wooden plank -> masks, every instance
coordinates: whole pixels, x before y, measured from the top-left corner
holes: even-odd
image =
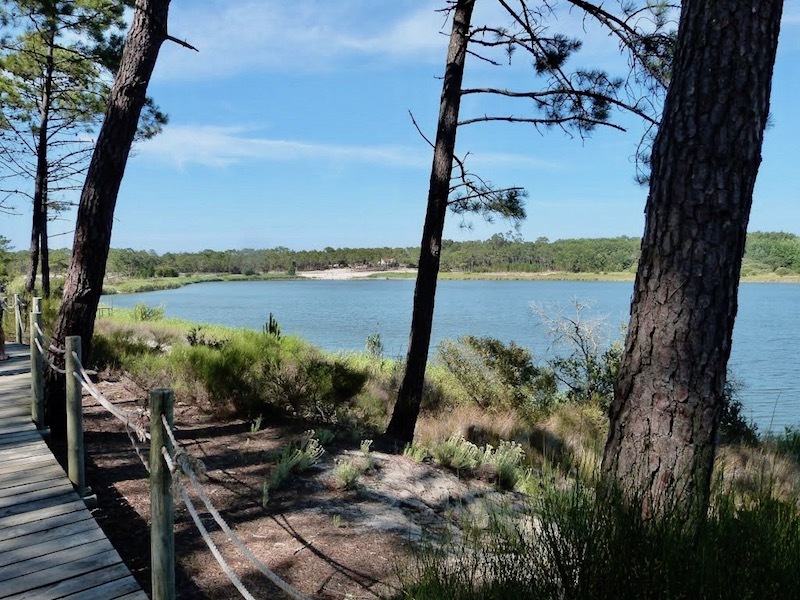
[[[27,513],[31,511],[63,504],[77,498],[77,496],[74,491],[70,490],[57,495],[44,497],[39,499],[10,506],[0,508],[0,527],[5,518]]]
[[[20,416],[4,419],[0,428],[0,434],[11,433],[31,429],[29,428],[35,427],[29,416]]]
[[[29,440],[34,441],[38,441],[42,439],[38,432],[34,429],[28,427],[17,432],[0,433],[0,448],[4,448],[5,446],[24,442]]]
[[[2,510],[11,507],[32,502],[43,501],[58,496],[74,492],[72,484],[67,481],[61,481],[55,486],[47,487],[43,489],[37,489],[25,492],[21,492],[10,496],[0,497],[0,514],[2,514]]]
[[[47,571],[56,567],[65,566],[97,555],[113,549],[107,539],[101,539],[75,547],[53,552],[43,556],[36,556],[5,567],[0,573],[0,584],[20,577],[30,576],[41,571]],[[38,580],[38,575],[30,578]],[[5,584],[0,587],[0,589],[5,588]]]
[[[0,502],[5,498],[35,491],[47,489],[55,487],[63,483],[63,473],[58,473],[52,470],[50,476],[40,477],[36,480],[31,481],[19,482],[7,481],[0,485]]]
[[[82,525],[85,529],[76,531],[74,526],[67,536],[41,541],[22,548],[18,548],[0,554],[0,567],[6,568],[11,565],[33,559],[43,557],[93,542],[106,541],[104,532],[98,527],[86,527],[86,522],[82,522],[75,525]]]
[[[68,596],[64,596],[62,600],[113,600],[119,598],[128,596],[133,593],[138,592],[143,594],[140,587],[132,575],[128,577],[105,583],[79,593]]]
[[[53,457],[46,454],[38,454],[28,458],[30,462],[27,469],[25,461],[19,462],[13,462],[9,464],[0,464],[0,474],[5,474],[23,472],[27,471],[32,466],[37,466],[36,463],[55,463],[55,459]]]
[[[12,598],[16,600],[57,600],[65,598],[76,600],[148,600],[146,596],[73,489],[66,476],[31,421],[31,382],[24,348],[7,345],[14,360],[0,364],[0,598]]]
[[[35,508],[29,507],[30,510],[21,514],[10,515],[5,517],[0,518],[0,536],[2,533],[2,528],[13,527],[26,523],[48,518],[49,517],[86,509],[84,502],[78,498],[74,493],[71,501],[55,505],[43,506]]]
[[[38,533],[83,521],[88,519],[94,522],[90,513],[86,509],[85,505],[81,502],[79,506],[75,505],[73,510],[35,520],[31,520],[14,526],[7,527],[0,529],[0,544],[20,537]],[[32,516],[29,512],[28,517]]]
[[[30,444],[23,447],[12,447],[0,452],[0,460],[4,466],[9,466],[20,462],[25,463],[36,457],[46,457],[51,461],[55,461],[49,448],[42,442],[34,444]]]
[[[41,481],[55,477],[64,477],[64,470],[56,463],[39,463],[32,466],[25,472],[9,473],[0,475],[0,485],[3,489],[12,488],[17,484],[22,485],[34,482]]]
[[[37,572],[35,579],[29,575],[24,575],[5,581],[0,587],[0,598],[5,598],[25,592],[64,581],[75,577],[88,579],[87,575],[109,566],[121,564],[121,559],[114,549],[63,564]],[[29,598],[41,598],[36,593]]]
[[[31,547],[37,544],[60,539],[71,535],[94,529],[98,529],[99,525],[93,520],[87,512],[81,516],[87,517],[79,520],[70,519],[64,521],[62,525],[52,523],[46,528],[27,532],[6,539],[0,542],[0,556],[4,553],[15,551]],[[4,560],[0,557],[0,561]]]
[[[7,600],[53,600],[62,599],[66,596],[72,596],[80,599],[80,593],[104,582],[111,582],[130,577],[130,573],[124,564],[120,563],[115,565],[96,570],[91,577],[81,576],[68,579],[10,596]]]
[[[114,600],[149,600],[148,596],[142,591],[139,591],[120,597]]]

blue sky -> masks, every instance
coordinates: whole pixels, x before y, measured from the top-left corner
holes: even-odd
[[[413,127],[408,112],[412,111],[426,135],[434,137],[446,45],[440,1],[418,0],[172,0],[170,32],[200,48],[197,54],[169,42],[163,47],[149,92],[171,119],[161,136],[137,146],[128,166],[116,210],[112,246],[171,251],[285,246],[295,250],[327,247],[417,246],[424,217],[431,151]],[[471,125],[459,131],[458,153],[469,152],[473,170],[499,185],[520,185],[528,189],[527,216],[519,231],[525,239],[641,235],[646,189],[634,183],[633,157],[642,127],[627,117],[628,133],[599,129],[586,141],[552,130],[541,135],[528,125],[500,123]],[[800,169],[797,164],[800,123],[795,108],[800,91],[800,0],[787,0],[772,95],[772,125],[767,134],[749,229],[800,232]],[[566,15],[558,29],[582,35],[585,45],[574,64],[602,67],[623,75],[624,63],[613,40],[593,28],[583,33],[576,15]],[[523,90],[529,75],[524,60],[516,60],[513,67],[500,69],[469,59],[464,85],[500,85]],[[467,229],[458,216],[449,215],[445,236],[452,239],[483,239],[512,228],[501,220],[489,225],[476,218]],[[5,235],[16,249],[26,248],[30,229],[30,210],[18,205],[20,216],[3,218]],[[74,217],[51,224],[51,247],[68,246]],[[474,22],[493,22],[500,13],[493,0],[478,0]],[[484,99],[464,101],[461,116],[477,115],[498,108]]]

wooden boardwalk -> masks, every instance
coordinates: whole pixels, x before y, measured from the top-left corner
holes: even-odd
[[[52,600],[66,598],[73,600],[147,600],[147,595],[143,592],[82,501],[31,421],[30,398],[30,361],[27,347],[14,344],[6,344],[11,360],[0,362],[0,599]]]

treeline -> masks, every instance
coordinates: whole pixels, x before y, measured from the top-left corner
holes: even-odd
[[[335,248],[329,247],[319,250],[294,251],[284,247],[268,249],[252,249],[171,253],[159,254],[152,250],[110,249],[107,275],[126,277],[166,277],[198,273],[227,273],[253,275],[262,273],[319,270],[340,267],[372,269],[386,269],[400,267],[416,267],[418,248]],[[441,271],[477,272],[539,272],[556,271],[576,273],[634,272],[638,261],[640,240],[632,237],[570,239],[551,241],[543,237],[531,242],[510,234],[496,234],[487,240],[458,242],[450,240],[442,241]],[[754,232],[748,235],[742,274],[747,275],[774,273],[779,275],[800,274],[800,237],[790,233]],[[51,250],[51,271],[56,275],[65,272],[69,262],[69,250]],[[25,273],[27,252],[10,253],[9,271],[18,274]]]

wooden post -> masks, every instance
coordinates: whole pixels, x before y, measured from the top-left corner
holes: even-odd
[[[41,328],[41,298],[33,298],[30,319],[30,334],[29,338],[30,344],[31,386],[32,397],[31,414],[32,420],[40,431],[45,430],[44,417],[44,365],[43,358],[40,354],[36,346],[36,340],[41,339],[36,328]]]
[[[174,520],[174,507],[171,488],[172,478],[160,448],[165,447],[171,453],[172,445],[164,430],[162,414],[171,427],[173,423],[173,407],[174,399],[172,389],[156,389],[151,391],[149,400],[151,416],[150,429],[151,438],[150,445],[151,533],[151,562],[152,600],[175,600]]]
[[[81,353],[81,336],[67,336],[66,341],[65,368],[66,372],[66,408],[68,475],[78,494],[82,499],[85,495],[85,475],[83,443],[82,392],[81,385],[74,375],[77,369],[77,361],[73,353],[80,359]]]
[[[16,343],[21,344],[22,342],[22,332],[23,328],[21,312],[19,295],[15,294],[14,296],[15,316],[15,327]]]

